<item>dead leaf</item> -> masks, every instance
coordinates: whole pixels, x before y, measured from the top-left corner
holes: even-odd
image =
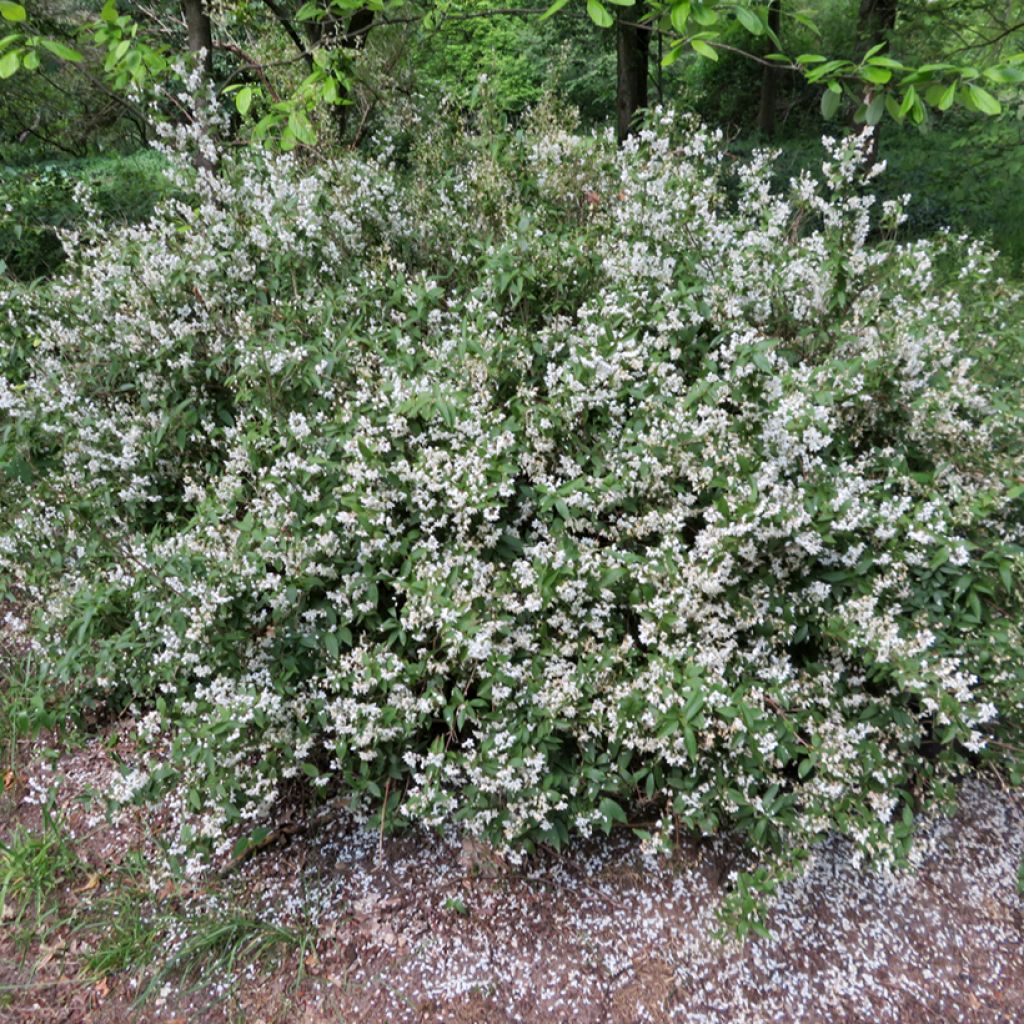
[[[99,873],[93,873],[88,876],[86,882],[81,886],[73,889],[73,892],[78,893],[83,893],[95,889],[99,886],[101,877]]]
[[[4,774],[3,781],[4,790],[6,791],[13,788],[16,781],[16,776],[13,770],[8,769]]]
[[[35,969],[39,970],[48,965],[58,953],[63,952],[66,947],[65,943],[59,942],[53,946],[43,945],[39,946],[41,955],[35,964]]]
[[[101,999],[106,997],[109,993],[109,986],[105,978],[101,978],[95,985],[95,990],[97,994]]]

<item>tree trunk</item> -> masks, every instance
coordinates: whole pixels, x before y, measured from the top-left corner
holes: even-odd
[[[639,6],[627,9],[618,8],[616,31],[617,63],[617,138],[620,145],[635,129],[635,120],[637,113],[648,105],[648,57],[651,32],[649,28],[636,25],[636,20],[640,15]]]
[[[778,87],[782,72],[779,68],[766,65],[763,69],[758,120],[758,129],[761,135],[770,139],[775,135],[775,118]],[[768,9],[768,27],[778,36],[781,26],[781,0],[771,0]]]
[[[193,53],[203,50],[203,69],[207,76],[212,78],[213,66],[213,53],[212,28],[209,15],[204,11],[202,0],[181,0],[187,28],[188,50]]]
[[[182,7],[186,22],[188,50],[195,55],[202,52],[201,65],[206,78],[211,82],[213,77],[213,49],[211,21],[203,6],[203,0],[182,0]],[[213,171],[213,161],[203,152],[201,140],[194,158],[194,166],[200,170]],[[204,121],[203,112],[196,108],[191,114],[197,124],[202,125]],[[202,103],[202,92],[194,98],[197,103]]]
[[[861,0],[858,13],[857,36],[859,50],[854,59],[858,59],[872,47],[886,41],[888,33],[894,29],[896,21],[898,0]],[[880,128],[876,125],[872,134],[868,159],[869,165],[873,165],[878,160]]]
[[[886,34],[894,28],[896,21],[898,0],[861,0],[858,15],[857,39],[860,51],[856,56],[858,58],[870,48],[885,40]]]

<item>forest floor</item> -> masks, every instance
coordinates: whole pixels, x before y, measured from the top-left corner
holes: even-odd
[[[785,887],[771,916],[771,938],[724,943],[712,935],[730,857],[728,845],[682,846],[670,861],[646,861],[628,834],[583,844],[514,872],[453,840],[429,835],[386,839],[359,829],[340,812],[311,831],[297,832],[214,882],[192,889],[160,881],[145,867],[150,824],[134,811],[113,824],[83,795],[115,770],[116,733],[71,750],[48,750],[40,740],[23,752],[21,772],[8,772],[0,805],[0,890],[8,895],[0,932],[0,1021],[56,1024],[251,1022],[255,1024],[505,1024],[637,1024],[643,1022],[742,1024],[1017,1022],[1024,1020],[1024,902],[1015,885],[1024,846],[1024,795],[983,780],[964,783],[957,817],[922,822],[914,874],[889,874],[858,868],[843,841],[826,843],[803,878]],[[45,817],[42,810],[47,792],[56,794]]]

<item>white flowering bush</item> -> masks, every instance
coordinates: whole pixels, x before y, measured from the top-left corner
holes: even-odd
[[[82,237],[62,279],[6,298],[0,401],[0,564],[7,594],[31,611],[37,670],[82,714],[134,714],[141,746],[116,799],[163,799],[172,813],[172,853],[194,867],[261,837],[283,799],[344,793],[353,808],[385,825],[454,823],[513,854],[620,824],[639,826],[654,844],[681,829],[741,832],[762,863],[739,887],[766,886],[830,830],[848,835],[869,858],[897,856],[907,845],[912,811],[948,794],[957,775],[982,761],[1018,773],[1024,679],[1020,656],[1024,545],[1020,417],[1001,369],[1013,340],[1016,297],[995,277],[991,253],[962,239],[894,242],[900,207],[874,211],[857,142],[833,143],[820,182],[804,176],[784,196],[771,191],[771,155],[733,166],[709,132],[665,115],[620,152],[608,137],[577,137],[538,117],[523,129],[472,136],[435,128],[409,149],[303,166],[291,157],[225,156],[217,177],[181,170],[180,193],[144,225]]]

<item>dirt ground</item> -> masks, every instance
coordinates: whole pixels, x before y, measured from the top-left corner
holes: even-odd
[[[250,1022],[254,1024],[662,1024],[947,1024],[1013,1024],[1024,1020],[1024,901],[1016,889],[1016,870],[1024,852],[1024,798],[985,781],[965,782],[958,816],[922,824],[914,874],[882,874],[856,867],[844,842],[828,842],[802,879],[785,887],[771,916],[771,938],[724,944],[713,937],[725,863],[723,847],[687,847],[670,862],[647,861],[628,835],[578,846],[565,855],[540,858],[520,872],[495,870],[453,838],[421,835],[381,840],[341,816],[251,859],[231,878],[229,898],[266,922],[305,929],[311,941],[275,966],[247,964],[223,971],[194,992],[168,980],[141,1008],[134,1004],[138,981],[121,974],[87,978],[81,968],[90,944],[69,926],[25,951],[0,924],[0,1021],[69,1024]],[[58,799],[94,873],[66,896],[66,904],[101,897],[116,864],[145,842],[145,822],[129,817],[113,826],[78,800],[85,782],[112,769],[108,751],[99,742],[50,762],[44,760],[6,794],[6,829],[38,819],[38,796],[59,777]],[[227,883],[163,897],[154,878],[155,895],[140,892],[138,913],[166,898],[183,914],[182,942],[190,920],[226,904]]]

